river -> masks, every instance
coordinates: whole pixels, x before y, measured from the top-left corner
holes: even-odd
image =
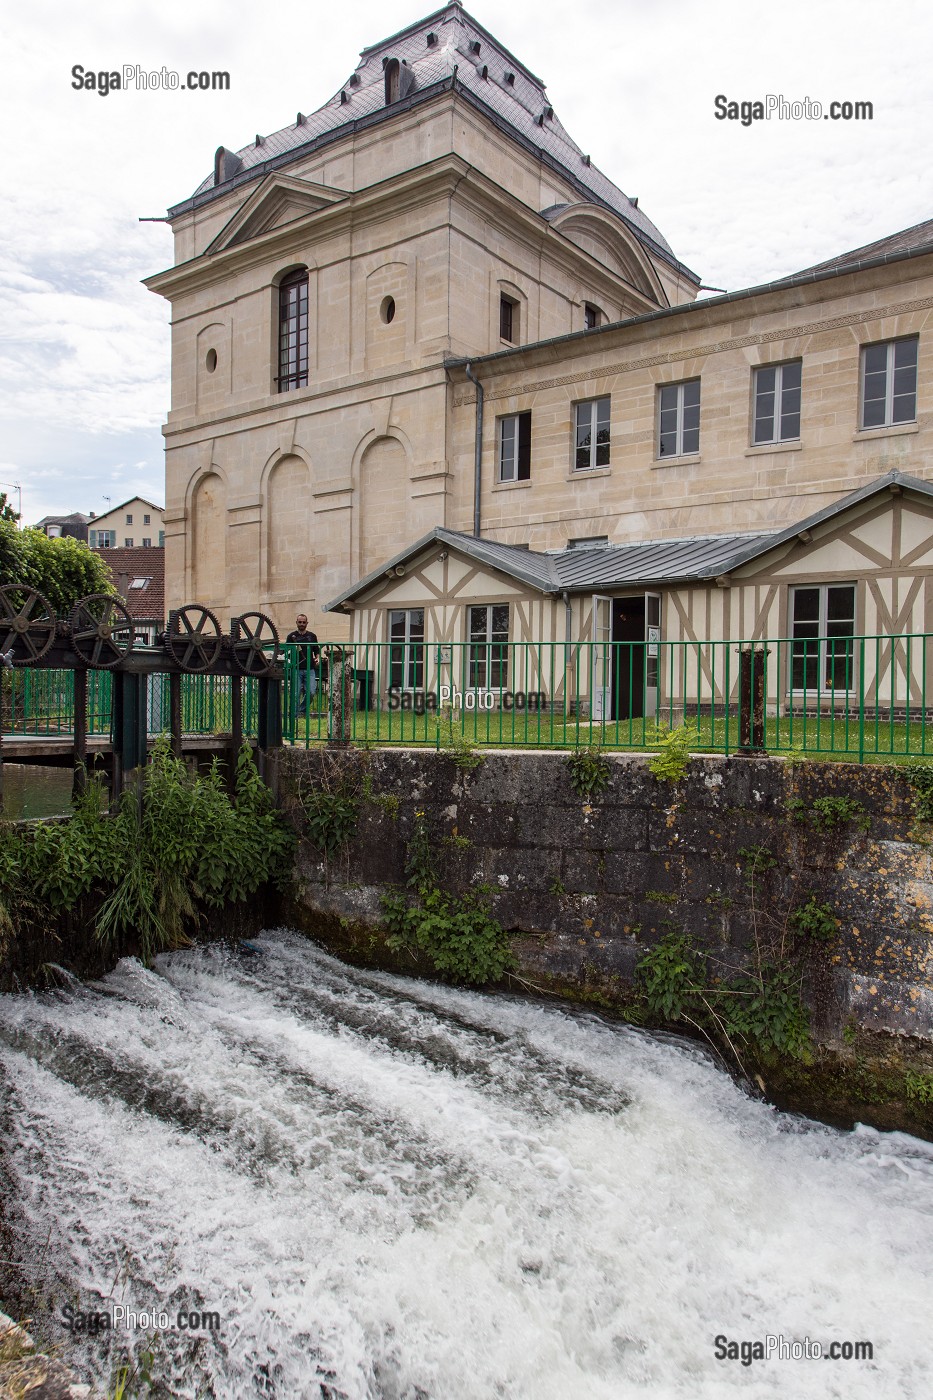
[[[751,1098],[698,1047],[538,1002],[472,993],[348,968],[295,934],[268,932],[251,952],[212,945],[161,957],[152,972],[127,959],[99,983],[0,999],[0,1083],[5,1083],[5,1189],[26,1213],[14,1243],[27,1251],[40,1325],[85,1376],[111,1388],[122,1349],[151,1347],[158,1395],[305,1400],[719,1400],[727,1396],[917,1400],[933,1393],[933,1147],[909,1136],[861,1129],[849,1134],[783,1114]],[[718,1360],[713,1338],[752,1342],[770,1335],[819,1343],[871,1341],[874,1360]],[[117,1307],[169,1316],[134,1331],[67,1332],[59,1319]],[[219,1330],[177,1331],[178,1310],[219,1313]]]

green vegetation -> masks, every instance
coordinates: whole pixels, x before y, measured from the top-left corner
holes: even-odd
[[[905,766],[906,776],[912,790],[915,814],[919,821],[933,822],[933,763],[911,758]]]
[[[222,769],[216,761],[207,775],[192,775],[165,745],[158,745],[136,791],[126,792],[114,817],[105,813],[101,784],[91,781],[68,822],[42,822],[27,826],[0,824],[0,921],[8,936],[22,926],[53,927],[60,916],[80,910],[93,921],[98,941],[112,951],[135,948],[147,964],[157,952],[185,944],[207,910],[245,901],[269,882],[280,884],[288,877],[293,840],[255,768],[248,746],[238,755],[234,801],[228,795]]]
[[[611,778],[611,765],[596,744],[588,747],[578,749],[565,760],[570,773],[571,786],[578,797],[590,801],[602,794],[608,788]]]
[[[658,751],[649,762],[649,769],[658,780],[673,783],[679,782],[685,775],[690,759],[691,750],[696,747],[699,739],[699,729],[694,723],[685,723],[674,728],[658,725],[650,741],[654,745],[658,745]]]
[[[478,752],[462,727],[454,722],[453,711],[449,705],[444,705],[435,721],[436,740],[439,751],[448,754],[458,768],[465,772],[475,771],[484,761],[484,755]]]
[[[454,982],[479,984],[497,981],[515,965],[506,932],[491,915],[487,888],[483,886],[459,895],[439,886],[434,847],[425,811],[417,811],[407,849],[406,872],[406,891],[393,891],[382,896],[388,946],[394,951],[426,955],[437,972]]]
[[[68,537],[49,538],[42,531],[30,528],[20,529],[4,512],[0,512],[0,585],[21,584],[34,588],[43,595],[59,615],[66,615],[80,598],[96,593],[113,591],[109,568],[99,554],[90,550],[87,544]]]
[[[806,903],[792,911],[788,917],[788,923],[793,932],[802,937],[824,944],[834,941],[838,933],[839,921],[828,904],[819,902],[815,895],[811,895]]]
[[[786,805],[788,813],[792,820],[809,825],[815,831],[825,835],[851,825],[866,833],[870,827],[870,818],[863,805],[858,801],[849,797],[823,796],[815,799],[809,806],[800,798],[790,798]]]
[[[927,1073],[908,1071],[905,1075],[904,1085],[907,1098],[925,1105],[933,1104],[933,1073]]]
[[[691,1025],[714,1043],[728,1045],[741,1065],[739,1048],[748,1048],[759,1053],[773,1051],[796,1058],[806,1058],[809,1045],[808,1017],[800,997],[800,973],[796,968],[760,961],[752,970],[738,970],[725,981],[713,975],[704,954],[690,945],[684,934],[670,928],[659,943],[647,952],[637,965],[636,976],[643,1006],[649,1016],[670,1023],[682,1022]]]

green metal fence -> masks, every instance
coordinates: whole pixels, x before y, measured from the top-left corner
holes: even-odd
[[[24,668],[8,673],[2,722],[4,733],[28,736],[66,736],[74,731],[74,673],[69,670],[48,670]],[[229,732],[231,728],[231,681],[230,677],[207,675],[186,675],[181,677],[182,729],[186,734],[212,734]],[[111,735],[112,673],[105,671],[88,671],[88,735]],[[169,677],[165,674],[153,674],[147,679],[147,725],[149,734],[167,733],[170,724]],[[249,676],[242,681],[243,726],[245,735],[255,736],[258,729],[258,682]]]
[[[285,647],[284,730],[286,742],[308,745],[334,740],[360,743],[569,748],[596,743],[612,749],[656,749],[665,730],[687,722],[696,730],[690,746],[696,751],[731,753],[749,747],[853,759],[933,754],[933,633],[895,636],[819,636],[737,641],[563,642],[364,643]]]

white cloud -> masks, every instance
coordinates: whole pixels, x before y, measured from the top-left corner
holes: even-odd
[[[291,0],[266,13],[244,0],[190,4],[188,0],[97,0],[94,6],[63,7],[58,0],[34,0],[6,21],[0,108],[5,137],[0,156],[0,423],[12,469],[22,474],[28,519],[54,509],[91,509],[103,489],[137,490],[137,477],[160,499],[161,424],[168,406],[168,308],[138,284],[142,277],[171,263],[171,237],[165,226],[137,222],[188,196],[209,170],[217,144],[238,147],[320,105],[348,79],[359,51],[418,18],[417,6],[369,0],[325,13]],[[476,3],[475,16],[549,85],[551,101],[570,133],[659,226],[679,256],[711,284],[732,289],[781,275],[923,219],[930,213],[922,180],[922,133],[933,128],[933,105],[928,78],[933,28],[922,0],[898,0],[884,10],[868,0],[788,0],[767,8],[737,0],[579,0],[571,9],[555,0],[514,0],[507,6]],[[714,120],[712,99],[720,92],[740,100],[782,92],[787,98],[870,100],[876,108],[872,123],[773,122],[746,127]],[[221,68],[231,72],[227,93],[125,92],[101,97],[71,87],[76,62],[88,68]]]

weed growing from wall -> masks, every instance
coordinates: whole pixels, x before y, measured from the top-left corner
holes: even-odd
[[[436,720],[438,750],[447,754],[461,771],[472,772],[484,763],[484,755],[471,745],[462,728],[454,723],[453,711],[451,705],[444,705]]]
[[[912,792],[915,814],[918,820],[926,822],[933,822],[933,763],[911,758],[903,768]]]
[[[660,781],[675,783],[683,779],[690,761],[690,753],[699,741],[699,729],[695,723],[685,723],[672,729],[662,724],[657,726],[648,741],[653,745],[657,745],[659,750],[649,761],[649,770]]]
[[[608,760],[596,744],[585,748],[580,748],[566,758],[565,762],[569,770],[571,785],[576,795],[587,802],[599,797],[608,787],[611,779],[611,768]]]
[[[406,891],[393,891],[382,896],[382,906],[388,935],[387,944],[394,951],[426,954],[436,971],[453,982],[480,984],[499,981],[515,964],[507,935],[491,913],[488,888],[482,886],[460,895],[441,887],[438,876],[435,845],[425,811],[417,811],[407,848],[406,867]]]

